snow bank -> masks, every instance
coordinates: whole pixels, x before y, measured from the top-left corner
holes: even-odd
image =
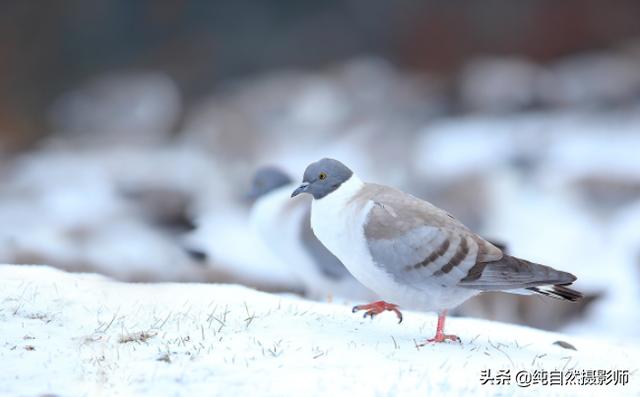
[[[64,273],[47,267],[2,265],[0,269],[0,327],[4,335],[0,350],[0,395],[200,395],[432,395],[472,393],[479,395],[518,395],[533,391],[547,395],[591,395],[608,391],[622,395],[640,393],[639,345],[619,345],[516,326],[472,319],[454,318],[447,323],[448,331],[459,335],[464,343],[417,346],[425,337],[431,337],[437,320],[433,313],[405,312],[405,322],[398,326],[394,316],[383,314],[371,322],[351,313],[348,305],[311,302],[294,297],[268,294],[233,285],[169,284],[130,284],[115,282],[101,276]],[[525,389],[515,385],[481,385],[481,370],[510,370],[513,377],[519,370],[630,370],[629,383],[625,386],[532,386]],[[577,351],[553,344],[557,341],[569,342]]]

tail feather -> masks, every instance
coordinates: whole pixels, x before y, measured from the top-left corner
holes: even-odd
[[[529,287],[527,289],[539,294],[562,300],[565,300],[573,302],[577,301],[583,297],[582,293],[573,289],[567,287],[563,285],[540,285],[542,286]]]
[[[477,289],[483,291],[512,290],[512,289],[529,288],[558,285],[562,286],[570,284],[577,280],[573,274],[562,271],[559,271],[553,268],[508,255],[505,255],[499,260],[488,262],[479,262],[470,269],[466,277],[461,280],[460,285],[464,287]]]

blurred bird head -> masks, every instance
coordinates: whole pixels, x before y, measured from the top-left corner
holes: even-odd
[[[287,185],[293,182],[289,175],[277,167],[271,166],[266,166],[257,170],[253,178],[251,188],[244,197],[250,200],[255,200],[268,193],[283,186]]]
[[[324,158],[309,165],[306,169],[303,178],[303,183],[292,193],[291,197],[294,197],[301,193],[309,193],[316,199],[320,199],[339,188],[344,182],[350,179],[353,173],[349,168],[342,163],[336,160],[328,158]]]

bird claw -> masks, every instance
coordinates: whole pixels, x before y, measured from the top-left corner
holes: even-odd
[[[403,319],[402,313],[398,310],[397,305],[388,303],[383,301],[380,301],[369,304],[353,306],[352,313],[355,313],[361,310],[365,310],[363,317],[364,319],[368,316],[372,319],[377,315],[385,311],[393,311],[399,319],[398,323],[401,323]]]
[[[422,345],[424,345],[428,343],[441,343],[446,341],[450,341],[457,342],[461,344],[462,344],[461,339],[457,336],[455,335],[443,334],[439,333],[441,334],[436,334],[433,338],[427,339],[425,343]]]

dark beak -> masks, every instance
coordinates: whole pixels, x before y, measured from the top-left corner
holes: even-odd
[[[307,182],[303,182],[299,187],[295,189],[291,195],[291,197],[294,197],[302,193],[306,192],[309,186],[309,183]]]

